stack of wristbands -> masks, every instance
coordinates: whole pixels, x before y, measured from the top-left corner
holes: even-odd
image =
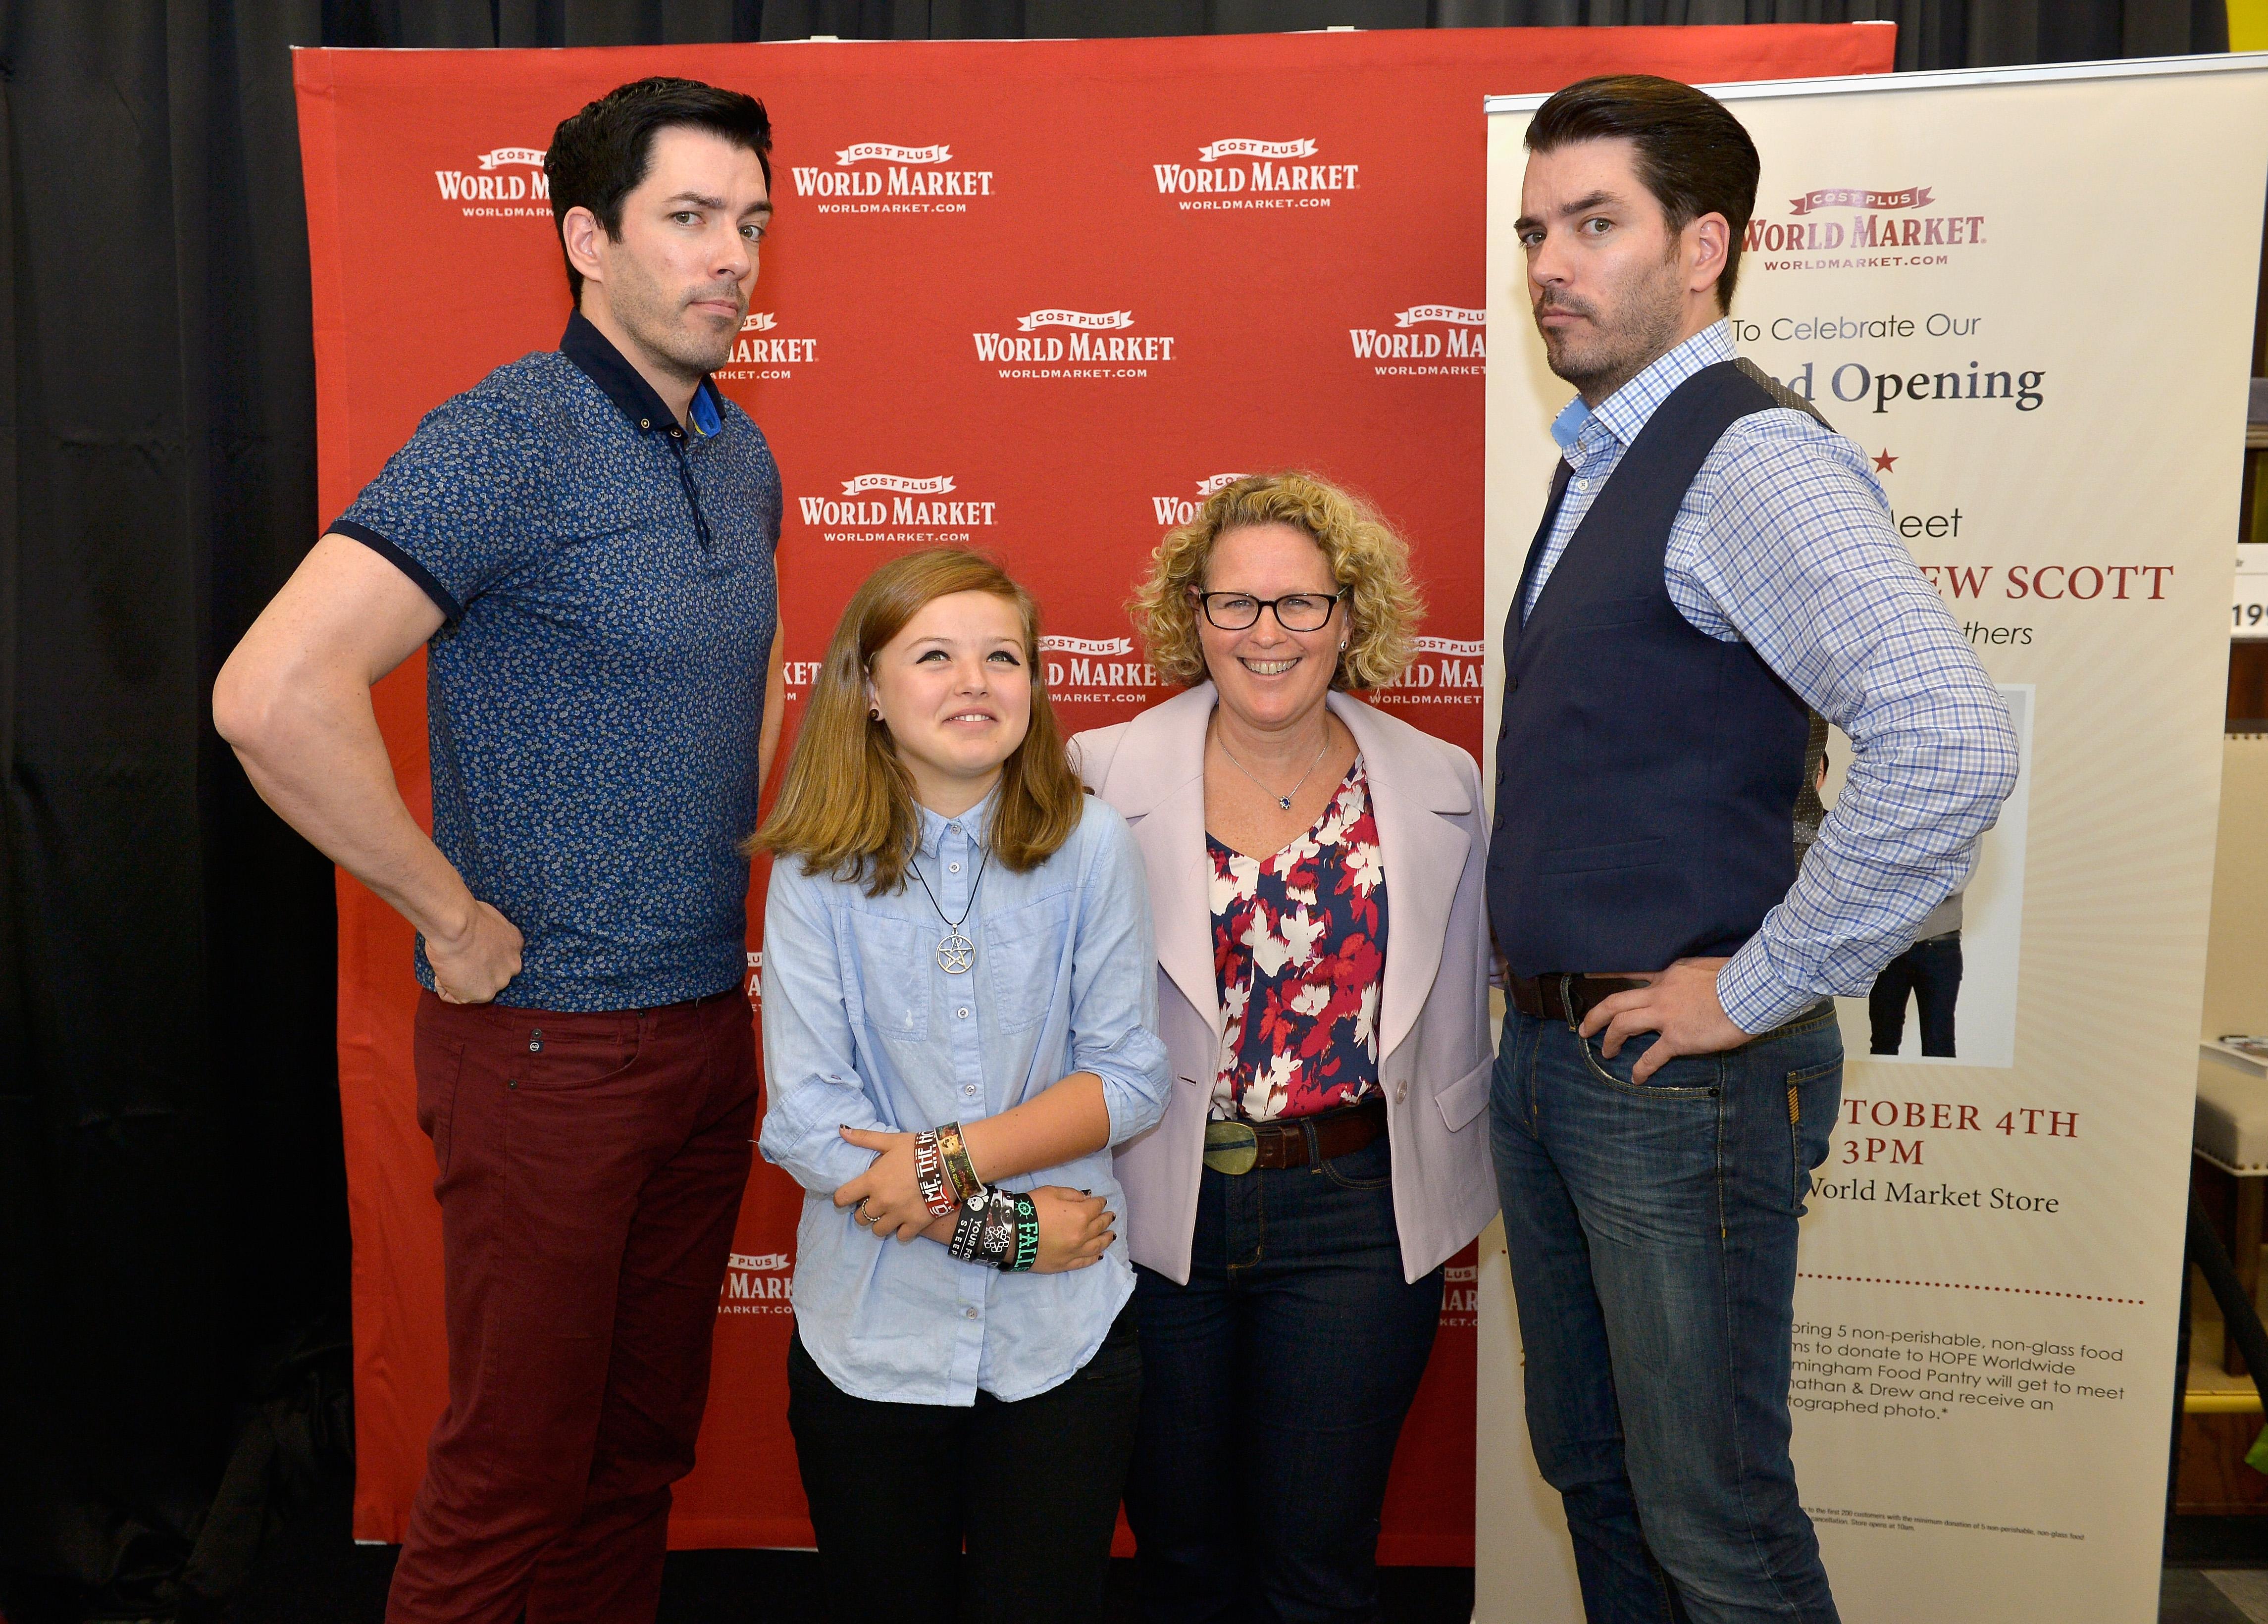
[[[1035,1265],[1039,1248],[1039,1224],[1035,1204],[1030,1194],[986,1188],[976,1175],[959,1124],[955,1121],[916,1135],[913,1148],[919,1194],[926,1210],[934,1217],[960,1214],[949,1246],[950,1256],[1011,1272],[1027,1272]]]

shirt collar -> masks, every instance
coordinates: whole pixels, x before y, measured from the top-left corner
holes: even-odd
[[[604,334],[578,311],[571,314],[559,349],[607,395],[635,426],[644,431],[663,431],[679,426],[676,418],[649,384]],[[688,415],[696,436],[714,435],[722,428],[721,403],[711,378],[704,376],[694,393]]]
[[[990,824],[998,799],[998,783],[980,802],[955,818],[948,819],[917,802],[915,805],[920,819],[920,851],[932,854],[940,850],[946,830],[957,827],[980,846],[988,839]]]
[[[1594,409],[1578,395],[1553,419],[1551,435],[1563,452],[1572,452],[1587,426],[1595,420],[1603,432],[1625,446],[1633,442],[1653,413],[1680,385],[1705,367],[1734,358],[1728,322],[1719,320],[1660,356]]]

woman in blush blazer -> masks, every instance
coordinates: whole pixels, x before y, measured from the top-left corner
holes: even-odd
[[[1147,868],[1159,959],[1160,1028],[1174,1079],[1163,1122],[1116,1151],[1145,1376],[1126,1510],[1138,1539],[1145,1618],[1156,1621],[1243,1615],[1374,1620],[1379,1513],[1399,1430],[1430,1356],[1441,1297],[1441,1267],[1496,1210],[1484,1115],[1490,1080],[1484,871],[1489,834],[1472,757],[1344,693],[1391,681],[1408,665],[1419,606],[1403,544],[1366,505],[1320,480],[1291,474],[1247,477],[1212,495],[1193,522],[1167,534],[1133,606],[1152,663],[1167,679],[1197,685],[1130,722],[1078,736],[1072,756],[1088,786],[1127,819]]]

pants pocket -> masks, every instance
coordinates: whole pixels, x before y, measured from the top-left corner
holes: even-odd
[[[1665,1099],[1713,1098],[1719,1094],[1723,1075],[1719,1056],[1705,1054],[1677,1056],[1667,1062],[1644,1083],[1634,1082],[1631,1075],[1637,1061],[1659,1040],[1656,1033],[1641,1033],[1625,1040],[1613,1058],[1605,1056],[1601,1037],[1585,1036],[1579,1032],[1573,1034],[1587,1068],[1595,1078],[1623,1092]]]
[[[1392,1172],[1390,1140],[1388,1135],[1381,1132],[1372,1142],[1352,1151],[1315,1164],[1329,1182],[1351,1191],[1374,1192],[1390,1187]]]
[[[526,1030],[526,1058],[516,1058],[512,1069],[519,1085],[539,1091],[568,1091],[593,1086],[621,1076],[637,1062],[642,1045],[634,1031],[582,1032],[571,1028],[546,1030],[532,1019]],[[520,1041],[515,1032],[515,1048]]]
[[[463,1042],[428,1035],[420,1025],[413,1047],[413,1067],[416,1088],[416,1121],[431,1143],[436,1158],[437,1180],[446,1179],[449,1171],[453,1109],[466,1050]]]
[[[1831,1062],[1786,1073],[1786,1099],[1792,1148],[1791,1210],[1799,1216],[1804,1213],[1811,1185],[1811,1173],[1830,1154],[1831,1133],[1839,1111],[1842,1061],[1839,1057]]]

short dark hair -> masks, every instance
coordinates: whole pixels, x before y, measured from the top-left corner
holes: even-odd
[[[1673,233],[1709,212],[1723,215],[1730,226],[1725,267],[1716,286],[1720,310],[1728,310],[1735,286],[1746,228],[1753,213],[1760,169],[1758,153],[1747,131],[1722,104],[1699,89],[1647,74],[1590,77],[1557,91],[1537,109],[1526,131],[1525,144],[1530,151],[1543,152],[1581,141],[1623,138],[1634,143],[1638,176],[1660,204]]]
[[[657,76],[622,85],[557,125],[543,163],[564,258],[563,217],[574,207],[586,208],[611,239],[620,237],[624,200],[647,176],[654,133],[667,127],[703,129],[757,155],[770,188],[771,129],[764,104],[752,96],[685,78]],[[571,293],[578,305],[583,278],[570,259],[566,268]]]

